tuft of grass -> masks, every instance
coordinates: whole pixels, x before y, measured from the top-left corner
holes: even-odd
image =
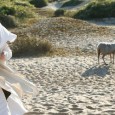
[[[30,5],[29,2],[25,1],[14,1],[14,5],[27,7],[31,7],[31,3]]]
[[[34,11],[38,16],[38,18],[40,18],[53,17],[54,15],[54,13],[55,11],[51,9],[34,9]]]
[[[90,3],[85,7],[78,11],[74,16],[74,18],[85,19],[101,18],[111,17],[115,17],[115,1],[113,0],[95,0]]]
[[[17,27],[18,22],[17,21],[15,17],[10,15],[0,15],[0,21],[5,27],[9,28],[13,28]]]
[[[21,37],[21,38],[16,39],[16,41],[10,46],[13,52],[14,57],[15,57],[19,56],[17,57],[24,56],[36,56],[40,54],[43,54],[44,55],[51,51],[52,47],[52,45],[48,40],[44,39],[39,39],[24,37],[26,38]]]
[[[76,12],[77,11],[72,10],[74,11],[70,10],[66,10],[64,14],[65,17],[72,17],[70,18],[74,17],[74,16]]]
[[[55,11],[54,14],[56,17],[63,16],[64,16],[65,10],[63,9],[59,9]]]
[[[30,9],[23,7],[17,7],[16,10],[15,17],[17,17],[19,19],[32,18],[34,17],[34,11],[33,13]]]
[[[64,48],[56,48],[54,47],[50,50],[51,51],[46,54],[49,56],[66,56],[70,55],[70,53],[68,49]]]

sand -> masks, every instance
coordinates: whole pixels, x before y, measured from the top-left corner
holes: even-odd
[[[115,74],[114,69],[115,71],[115,65],[109,62],[109,58],[107,57],[106,56],[106,61],[109,65],[104,65],[101,59],[100,66],[97,62],[97,57],[95,56],[69,56],[67,57],[50,57],[28,58],[21,58],[17,59],[13,58],[8,62],[12,67],[20,73],[24,75],[28,79],[36,84],[38,88],[38,93],[36,97],[34,97],[29,103],[27,98],[24,98],[23,101],[27,109],[33,113],[27,115],[114,115],[115,113],[115,94],[114,96],[115,90]],[[37,112],[36,114],[33,112]]]

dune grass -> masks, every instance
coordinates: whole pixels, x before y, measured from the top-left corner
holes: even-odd
[[[93,0],[92,2],[87,5],[83,8],[76,12],[76,15],[75,13],[74,18],[85,19],[91,19],[100,18],[115,17],[115,1],[113,0]]]
[[[22,0],[24,1],[20,0],[1,0],[0,3],[0,20],[3,25],[7,27],[11,27],[9,28],[15,27],[19,25],[20,25],[24,24],[22,23],[23,21],[25,24],[26,20],[25,23],[24,21],[24,20],[29,19],[34,17],[35,19],[35,12],[33,11],[34,7],[34,6],[30,4],[27,0]]]
[[[41,39],[31,38],[26,37],[22,38],[24,37],[18,37],[20,38],[16,39],[16,41],[11,45],[10,46],[13,52],[13,56],[15,57],[28,56],[34,56],[41,55],[45,55],[51,51],[52,49],[52,45],[49,41],[45,39]]]
[[[71,6],[75,6],[83,2],[82,0],[70,0],[66,2],[61,6],[64,7]]]

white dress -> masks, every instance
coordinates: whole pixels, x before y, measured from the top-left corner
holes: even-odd
[[[27,111],[24,106],[21,100],[21,99],[15,90],[9,85],[12,85],[8,82],[4,80],[7,80],[3,78],[2,80],[2,76],[1,76],[0,83],[1,89],[0,87],[0,115],[22,115],[27,112]],[[9,47],[7,46],[8,47],[4,48],[4,52],[6,52],[6,56],[5,54],[6,59],[11,59],[9,58],[13,55],[11,55],[11,51]],[[12,94],[8,97],[7,101],[4,94],[1,88],[5,89],[6,90],[10,91],[11,93]],[[11,71],[9,67],[7,67],[6,63],[3,65],[2,64],[4,63],[0,63],[0,65],[1,65],[5,67],[5,65],[7,70],[8,68],[8,71]],[[2,75],[3,72],[1,71],[2,69],[1,67],[0,72],[0,76],[1,74]],[[4,75],[3,76],[4,78]]]
[[[3,92],[1,88],[0,89],[0,115],[13,115],[11,113],[7,102]]]
[[[20,98],[19,97],[17,98],[11,94],[8,98],[7,101],[4,94],[1,88],[0,89],[0,115],[22,115],[27,112],[27,111],[24,106]]]
[[[0,60],[0,115],[22,115],[27,112],[27,111],[24,106],[21,100],[25,93],[26,94],[32,96],[32,95],[37,93],[37,89],[35,85],[34,84],[30,82],[21,75],[16,72],[9,67],[6,62],[12,57],[12,52],[8,45],[7,46],[7,41],[13,42],[16,38],[17,36],[14,34],[8,31],[5,27],[0,24],[0,55],[3,51],[5,55],[5,61]],[[10,92],[12,94],[8,97],[7,101],[6,99],[2,89],[6,89],[5,90]]]

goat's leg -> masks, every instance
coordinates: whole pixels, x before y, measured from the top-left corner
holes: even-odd
[[[113,65],[114,63],[114,52],[113,54]]]
[[[98,57],[98,65],[99,63],[99,55]]]
[[[110,61],[112,64],[112,55],[110,53]]]
[[[104,61],[105,54],[103,54],[102,57],[104,64],[106,64],[105,59]]]
[[[98,59],[98,65],[99,63],[100,53],[100,49],[97,49]]]

